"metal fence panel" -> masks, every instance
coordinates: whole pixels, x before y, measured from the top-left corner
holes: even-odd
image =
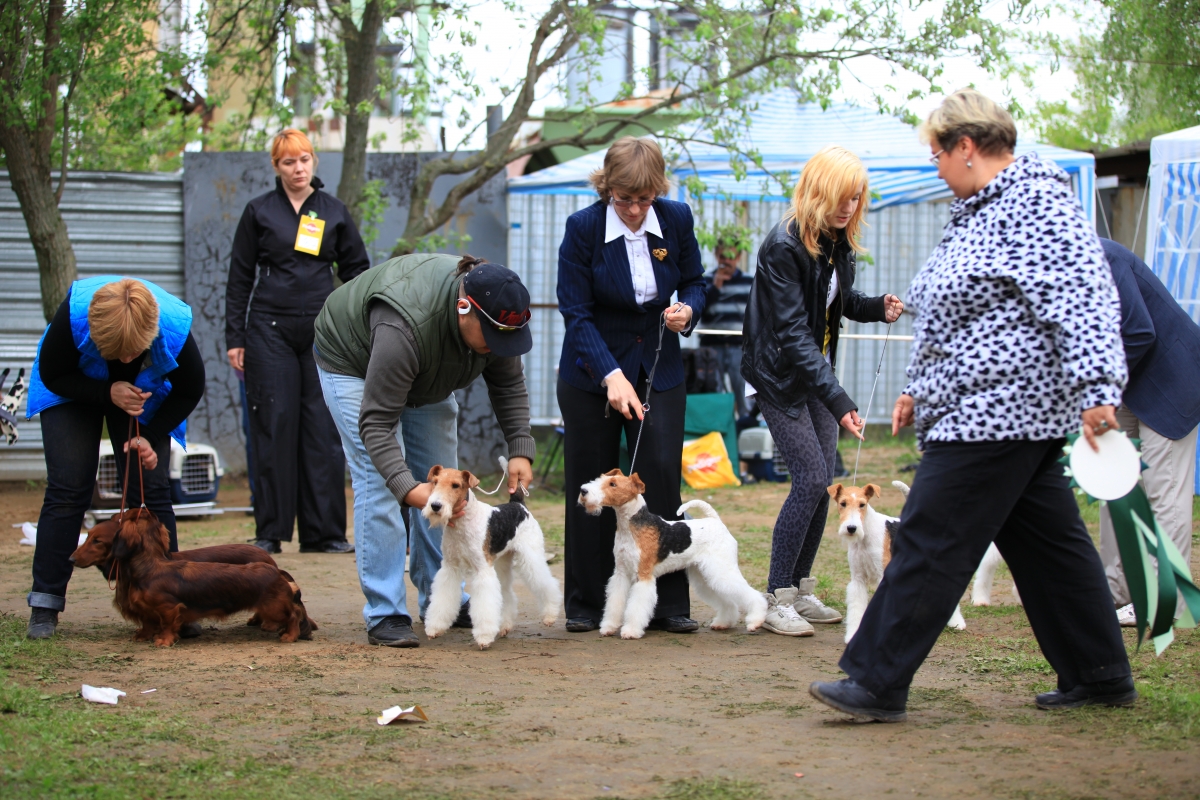
[[[180,174],[135,174],[82,172],[69,175],[60,206],[73,244],[80,278],[104,274],[120,274],[148,279],[185,300],[183,278],[183,233],[182,180]],[[0,369],[11,368],[11,378],[21,366],[29,370],[46,323],[42,313],[37,263],[20,207],[6,171],[0,171],[0,278],[5,289],[0,296]],[[46,475],[39,420],[35,419],[20,424],[20,440],[13,446],[0,445],[0,480],[41,478]],[[24,417],[23,405],[18,416]]]
[[[535,311],[533,321],[534,348],[524,359],[534,424],[557,422],[556,371],[565,330],[556,299],[557,255],[568,215],[595,202],[594,196],[573,194],[509,194],[509,266],[519,273],[529,289]],[[936,201],[886,207],[869,215],[864,242],[870,253],[860,261],[855,288],[872,297],[887,292],[904,297],[912,279],[936,245],[949,218],[949,201]],[[746,263],[752,273],[755,253],[767,232],[780,220],[786,209],[784,202],[773,200],[723,202],[707,200],[693,207],[697,226],[744,219],[752,232],[752,249]],[[884,342],[868,340],[844,340],[839,344],[838,371],[842,385],[865,413]],[[911,345],[907,341],[892,340],[887,343],[886,355],[868,420],[871,424],[889,422],[892,404],[906,383],[905,372]],[[887,324],[861,324],[846,320],[843,334],[887,334]],[[911,319],[907,314],[892,326],[891,335],[911,335]],[[712,253],[702,253],[706,270],[716,265]]]

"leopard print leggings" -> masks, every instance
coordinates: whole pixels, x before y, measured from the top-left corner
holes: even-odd
[[[780,510],[774,527],[768,585],[769,593],[781,588],[798,586],[801,579],[809,577],[822,537],[828,513],[829,496],[826,490],[833,478],[839,424],[824,405],[815,398],[810,398],[796,419],[759,397],[759,405],[774,440],[776,450],[783,456],[792,479],[791,490]]]

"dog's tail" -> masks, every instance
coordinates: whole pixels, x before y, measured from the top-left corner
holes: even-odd
[[[680,516],[692,509],[696,509],[699,513],[691,515],[695,518],[708,518],[720,521],[720,517],[710,504],[702,500],[691,500],[680,506],[676,513]]]
[[[905,498],[909,496],[910,487],[902,481],[896,480],[892,482],[892,485],[900,491]]]

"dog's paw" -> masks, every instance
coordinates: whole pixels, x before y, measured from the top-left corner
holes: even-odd
[[[747,624],[746,629],[749,632],[755,632],[761,628],[764,622],[760,621],[752,624]]]
[[[507,627],[503,627],[498,631],[497,636],[498,638],[502,638],[506,637],[511,631],[515,629],[515,625]]]
[[[481,651],[489,649],[494,640],[477,640],[476,644]]]
[[[991,605],[990,599],[984,599],[974,599],[971,604],[976,607],[990,607]]]
[[[542,618],[542,624],[547,627],[552,627],[555,623],[557,619],[557,615],[547,615]]]
[[[298,632],[294,634],[286,632],[280,636],[280,641],[283,643],[294,643],[300,636]]]
[[[262,622],[261,618],[257,612],[247,620],[246,624],[247,626],[256,627],[261,626]]]
[[[720,623],[713,621],[709,626],[711,630],[728,630],[733,626],[730,624]]]
[[[965,630],[967,627],[965,621],[961,621],[952,623],[946,626],[954,630],[961,631]]]
[[[445,633],[446,629],[432,629],[426,626],[425,633],[429,639],[434,639],[439,637]]]
[[[602,626],[599,631],[601,636],[612,636],[618,633],[620,628],[616,626]]]
[[[627,628],[622,628],[620,634],[622,639],[632,640],[642,638],[644,634],[644,631],[639,631],[635,629]]]

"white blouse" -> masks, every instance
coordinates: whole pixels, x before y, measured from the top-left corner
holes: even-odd
[[[610,201],[606,214],[605,244],[620,237],[624,237],[636,302],[641,305],[658,298],[657,286],[650,254],[647,233],[652,233],[662,239],[662,233],[654,208],[650,207],[638,231],[631,231],[620,218]]]

